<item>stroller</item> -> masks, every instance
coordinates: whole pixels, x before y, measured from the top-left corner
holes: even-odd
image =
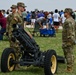
[[[48,26],[47,24],[46,27],[47,28],[40,29],[40,36],[52,36],[50,37],[57,36],[55,34],[55,30],[53,25],[53,21],[51,17],[50,19],[47,19]]]
[[[53,36],[51,37],[55,36],[55,31],[54,27],[49,28],[51,29],[44,28],[46,29],[40,29],[40,36]]]

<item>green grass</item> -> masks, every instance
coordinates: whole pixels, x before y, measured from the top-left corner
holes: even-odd
[[[40,50],[45,51],[49,49],[54,49],[57,53],[59,55],[63,56],[62,43],[62,37],[61,36],[62,34],[60,30],[59,33],[58,32],[56,37],[34,37],[34,38],[40,47]],[[31,67],[24,67],[26,66],[22,67],[21,68],[20,70],[16,70],[5,74],[5,73],[0,72],[0,75],[44,75],[44,71],[43,68],[30,66]],[[74,66],[74,72],[72,73],[67,73],[65,72],[66,64],[64,64],[58,63],[58,67],[57,72],[55,75],[76,75],[76,61],[75,59]],[[9,42],[7,41],[0,41],[0,57],[3,51],[6,47],[9,47]],[[76,50],[75,52],[76,46],[74,49],[74,56],[76,54]],[[75,57],[76,59],[76,56]]]

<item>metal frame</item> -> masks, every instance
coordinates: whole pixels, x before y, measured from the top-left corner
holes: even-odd
[[[14,38],[13,36],[12,41],[15,42],[16,38],[20,43],[20,47],[22,55],[21,60],[20,61],[16,61],[13,63],[18,63],[22,66],[27,65],[25,66],[29,65],[27,66],[31,65],[38,66],[42,66],[42,68],[44,64],[44,60],[45,54],[47,52],[41,52],[40,48],[33,38],[31,38],[23,28],[19,25],[13,25],[13,30],[14,28],[13,33],[12,31]]]

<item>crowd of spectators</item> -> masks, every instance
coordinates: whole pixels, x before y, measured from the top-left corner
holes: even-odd
[[[59,11],[57,10],[59,9],[55,9],[55,11],[50,11],[50,12],[42,10],[41,11],[37,10],[31,11],[27,11],[25,10],[22,15],[23,15],[24,21],[24,26],[31,24],[29,25],[34,26],[35,26],[35,22],[39,19],[41,19],[45,17],[46,19],[46,24],[47,24],[49,25],[45,27],[49,27],[48,26],[50,27],[50,25],[54,26],[57,33],[58,31],[58,29],[59,25],[63,25],[64,21],[65,21],[64,12],[63,10]],[[7,21],[6,20],[8,15],[12,12],[11,10],[10,12],[9,8],[7,11],[3,10],[0,10],[0,40],[4,39],[3,38],[3,34],[4,34],[6,30],[6,27],[7,23],[6,25]],[[74,19],[76,20],[76,11],[72,14]],[[45,24],[44,22],[43,25]],[[1,36],[2,36],[2,37],[1,38]]]
[[[6,21],[7,16],[4,10],[3,10],[1,11],[0,12],[0,40],[3,40],[3,36],[6,31],[6,29],[7,19]]]

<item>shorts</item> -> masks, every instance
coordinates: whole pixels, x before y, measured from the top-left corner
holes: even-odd
[[[35,19],[31,19],[31,22],[34,23],[35,23]]]
[[[59,26],[59,22],[54,22],[54,25]]]
[[[27,21],[27,18],[24,18],[24,21]]]

